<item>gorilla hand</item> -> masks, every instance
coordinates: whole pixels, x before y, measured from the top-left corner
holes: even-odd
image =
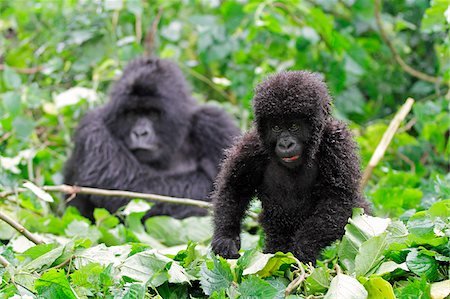
[[[212,241],[212,249],[214,253],[228,259],[235,259],[240,257],[238,251],[240,247],[240,243],[241,243],[239,235],[235,237],[219,236],[215,235]]]

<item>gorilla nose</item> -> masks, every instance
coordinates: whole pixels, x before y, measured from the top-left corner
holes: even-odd
[[[280,140],[278,143],[278,148],[283,151],[288,151],[292,150],[295,146],[295,143],[291,140]]]
[[[144,137],[148,135],[149,133],[149,131],[144,129],[140,130],[139,129],[137,130],[133,130],[132,134],[136,137]]]

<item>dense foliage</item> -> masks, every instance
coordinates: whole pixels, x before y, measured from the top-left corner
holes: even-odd
[[[448,0],[387,1],[381,9],[373,0],[213,1],[75,1],[8,1],[0,1],[0,192],[22,187],[24,179],[34,183],[26,185],[31,191],[0,198],[0,210],[43,239],[45,244],[35,245],[4,222],[0,220],[0,256],[10,264],[0,266],[0,297],[83,298],[147,298],[152,297],[171,298],[196,297],[283,298],[287,285],[292,298],[443,298],[450,293],[450,179],[449,170],[450,142],[449,86],[450,82],[450,8]],[[96,224],[92,224],[73,209],[61,210],[61,195],[42,192],[35,185],[59,185],[62,180],[62,167],[71,149],[71,134],[85,111],[106,101],[108,87],[127,62],[145,52],[144,43],[157,55],[177,61],[190,81],[195,95],[201,101],[213,101],[223,106],[237,118],[242,128],[246,129],[252,117],[250,107],[253,86],[268,74],[286,69],[309,69],[323,74],[334,97],[337,116],[348,121],[357,138],[365,167],[395,112],[408,96],[416,99],[413,109],[396,135],[381,163],[377,166],[365,191],[374,208],[374,216],[363,215],[357,210],[347,226],[344,238],[326,249],[315,267],[299,263],[291,254],[261,254],[263,236],[253,218],[247,218],[243,235],[243,255],[237,261],[218,258],[209,253],[210,218],[192,218],[180,221],[167,217],[150,218],[143,226],[140,219],[149,204],[136,200],[115,216],[102,209],[95,212]],[[252,211],[260,209],[256,201]],[[420,73],[410,72],[409,66]]]

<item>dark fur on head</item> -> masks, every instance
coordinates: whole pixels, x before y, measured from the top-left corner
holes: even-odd
[[[175,63],[157,58],[139,58],[129,63],[120,79],[115,83],[110,93],[110,103],[89,112],[82,120],[75,134],[75,148],[65,167],[65,183],[83,186],[89,186],[110,189],[118,189],[205,200],[212,188],[212,182],[217,172],[223,149],[231,145],[232,139],[238,134],[238,130],[231,119],[219,108],[207,105],[200,105],[191,97],[191,92],[181,71]],[[86,195],[79,195],[68,204],[78,207],[83,215],[92,219],[93,208],[102,207],[114,212],[130,200],[123,198],[110,198]],[[151,134],[158,141],[151,151],[130,148],[130,136],[140,119],[150,124]],[[195,215],[206,215],[206,210],[193,207],[156,203],[148,215],[170,215],[179,218]]]
[[[257,130],[261,136],[266,136],[264,130],[268,121],[282,118],[297,117],[301,116],[305,120],[312,125],[311,138],[307,153],[309,165],[313,162],[319,146],[326,120],[331,114],[331,98],[326,85],[319,74],[306,71],[286,71],[271,76],[256,87],[253,101],[253,105]],[[270,101],[266,100],[270,97]]]
[[[214,234],[212,242],[212,248],[214,252],[228,258],[235,258],[239,256],[241,221],[252,198],[256,195],[262,203],[261,223],[266,235],[265,251],[273,253],[279,251],[292,252],[303,262],[314,262],[320,250],[343,235],[345,225],[354,207],[368,208],[359,190],[360,173],[357,147],[344,123],[333,118],[331,114],[331,99],[325,84],[317,74],[301,71],[290,71],[271,76],[257,87],[253,103],[255,115],[254,127],[241,138],[229,151],[217,178],[215,190],[212,196],[215,205],[214,214]],[[291,139],[293,148],[306,148],[306,154],[282,157],[274,152],[274,137],[280,142]],[[288,164],[283,164],[283,158],[287,158]]]

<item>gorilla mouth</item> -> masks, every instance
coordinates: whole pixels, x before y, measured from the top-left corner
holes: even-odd
[[[297,155],[290,157],[285,157],[281,159],[285,162],[289,162],[287,163],[293,162],[299,159],[300,156],[298,155]]]

